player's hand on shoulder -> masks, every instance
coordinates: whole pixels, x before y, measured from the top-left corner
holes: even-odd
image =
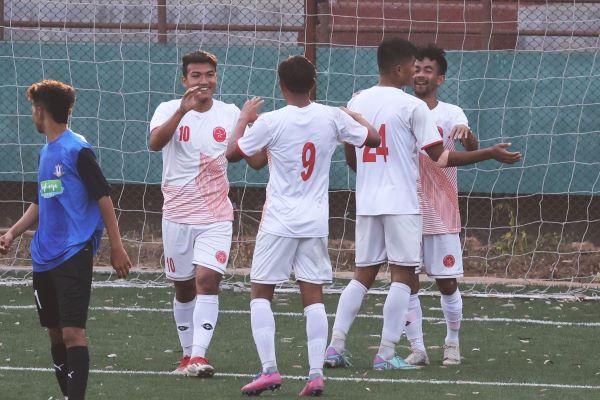
[[[132,265],[130,260],[123,246],[121,246],[117,248],[111,248],[111,257],[110,255],[111,264],[117,273],[118,278],[126,278]]]
[[[240,115],[240,119],[247,121],[249,123],[253,123],[258,117],[258,112],[262,106],[265,101],[258,97],[253,97],[245,102],[244,106],[242,107]]]
[[[7,254],[9,251],[11,246],[14,239],[13,235],[9,231],[4,234],[4,235],[0,236],[0,254]]]
[[[456,125],[455,125],[452,129],[448,137],[452,140],[459,140],[468,138],[471,133],[470,129],[468,126],[462,124]]]
[[[493,159],[506,164],[512,164],[518,162],[521,158],[521,152],[511,152],[507,150],[511,145],[511,143],[500,143],[490,147],[490,151]]]
[[[342,106],[341,105],[340,110],[341,110],[357,121],[363,118],[362,114],[359,113],[351,110],[346,107]]]
[[[182,113],[186,113],[194,108],[197,103],[197,96],[199,92],[200,88],[199,86],[195,86],[188,89],[184,94],[181,100],[179,109]]]

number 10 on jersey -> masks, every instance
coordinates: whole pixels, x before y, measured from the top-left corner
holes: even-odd
[[[363,152],[363,156],[362,160],[364,164],[365,163],[377,162],[377,156],[383,156],[383,161],[387,163],[387,157],[389,154],[389,150],[386,144],[386,135],[385,124],[382,124],[379,129],[379,133],[381,137],[381,143],[379,147],[373,148],[365,146]]]

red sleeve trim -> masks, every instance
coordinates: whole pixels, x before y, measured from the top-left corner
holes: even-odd
[[[425,150],[431,147],[439,144],[443,144],[443,140],[440,140],[433,142],[426,145],[421,148],[423,150]]]
[[[242,150],[239,145],[239,138],[238,141],[236,143],[237,148],[238,152],[242,155],[243,158],[248,158],[249,156],[245,154]]]

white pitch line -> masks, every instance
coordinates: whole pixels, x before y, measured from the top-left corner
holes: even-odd
[[[590,327],[600,327],[600,322],[579,322],[557,321],[526,319],[475,317],[470,318],[463,318],[461,322],[484,322],[507,323],[519,323],[536,325],[555,326]],[[171,313],[174,311],[170,308],[154,308],[132,307],[108,307],[90,307],[90,310],[97,311],[120,312],[148,312]],[[9,310],[18,310],[35,309],[34,305],[0,305],[0,309]],[[304,314],[296,312],[274,312],[274,316],[293,317],[304,317]],[[250,314],[250,310],[218,310],[222,314]],[[358,314],[357,318],[374,319],[383,319],[383,316],[378,314]],[[423,317],[423,321],[438,322],[446,321],[444,318],[434,317]],[[335,314],[327,314],[328,317],[335,317]]]
[[[568,389],[600,390],[600,386],[590,385],[554,384],[519,382],[504,382],[482,381],[452,380],[418,379],[367,378],[336,377],[326,377],[327,381],[343,382],[388,383],[430,384],[437,385],[460,385],[483,386],[520,387],[543,388]],[[146,371],[124,370],[102,370],[94,369],[89,372],[95,374],[118,375],[137,375],[160,376],[173,376],[172,372],[162,371]],[[49,368],[17,367],[5,366],[0,366],[0,371],[37,372],[54,372],[54,370]],[[214,377],[237,378],[253,378],[256,374],[230,373],[215,373]],[[293,380],[306,380],[306,376],[284,375],[281,378]]]
[[[501,293],[497,292],[483,293],[464,291],[460,293],[463,297],[476,298],[511,299],[542,300],[565,300],[588,301],[600,301],[600,296],[596,295],[590,295],[562,293]],[[147,289],[167,289],[173,286],[168,282],[145,281],[134,279],[126,280],[120,279],[118,280],[94,281],[91,287],[98,288]],[[5,280],[0,278],[0,287],[11,287],[32,286],[32,279],[9,279]],[[221,290],[229,290],[245,292],[249,292],[250,288],[241,284],[223,282],[221,285]],[[280,287],[275,289],[275,293],[290,293],[295,294],[299,293],[298,287]],[[323,287],[323,294],[341,294],[343,288],[337,287]],[[385,288],[370,288],[368,293],[374,295],[387,295],[389,290]],[[440,297],[439,292],[435,291],[421,290],[419,294],[425,296]]]

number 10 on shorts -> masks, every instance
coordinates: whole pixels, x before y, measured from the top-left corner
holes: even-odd
[[[168,272],[173,273],[175,272],[175,263],[173,259],[174,258],[166,257],[165,258],[165,265],[168,271]]]

